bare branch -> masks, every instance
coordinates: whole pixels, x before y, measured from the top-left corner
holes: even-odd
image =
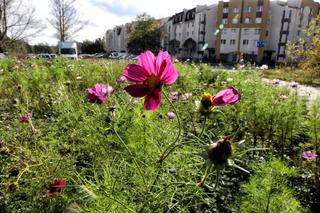
[[[75,7],[74,6],[74,0],[51,0],[51,14],[53,18],[49,20],[50,24],[57,30],[56,34],[57,38],[61,41],[64,41],[70,39],[86,25],[87,23],[81,20]]]

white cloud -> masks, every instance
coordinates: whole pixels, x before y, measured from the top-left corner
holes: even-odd
[[[189,9],[194,7],[198,4],[199,5],[205,4],[209,5],[218,1],[216,0],[155,0],[152,1],[148,0],[92,0],[76,0],[75,5],[79,12],[80,17],[88,21],[89,24],[74,37],[74,40],[81,41],[86,40],[84,39],[92,40],[103,37],[103,36],[107,29],[111,29],[115,26],[130,22],[135,19],[136,15],[145,12],[154,17],[158,18],[170,16],[181,11],[185,8]],[[32,4],[36,7],[36,16],[41,19],[47,27],[43,31],[42,33],[35,37],[29,39],[29,42],[33,44],[40,43],[48,43],[52,45],[57,44],[58,40],[54,37],[55,31],[47,20],[50,19],[50,0],[30,0]]]

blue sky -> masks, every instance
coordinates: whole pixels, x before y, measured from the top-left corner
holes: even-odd
[[[154,17],[158,18],[170,16],[180,11],[184,8],[190,8],[204,4],[210,5],[217,2],[217,0],[142,0],[75,0],[74,4],[78,10],[80,15],[84,20],[88,21],[88,25],[74,37],[74,40],[81,41],[87,39],[92,40],[103,37],[103,36],[107,29],[110,29],[117,25],[120,25],[134,20],[137,15],[145,12]],[[47,43],[53,45],[57,44],[58,40],[54,38],[54,31],[47,20],[50,19],[50,0],[30,0],[36,9],[36,16],[43,21],[46,26],[42,33],[35,37],[29,38],[29,42],[33,44],[40,43]]]

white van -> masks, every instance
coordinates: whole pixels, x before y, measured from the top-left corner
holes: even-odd
[[[76,60],[78,60],[78,56],[77,43],[75,42],[59,42],[58,47],[58,52],[60,56],[65,57]]]

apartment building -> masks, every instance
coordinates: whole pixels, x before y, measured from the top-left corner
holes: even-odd
[[[161,24],[161,46],[164,50],[168,50],[171,54],[178,58],[185,59],[189,58],[196,59],[201,59],[205,58],[212,62],[238,62],[241,58],[247,61],[266,62],[282,62],[287,60],[286,53],[286,44],[290,41],[294,43],[299,41],[300,38],[305,38],[304,31],[319,13],[319,4],[313,0],[234,0],[225,0],[213,5],[198,5],[194,8],[190,9],[185,9],[169,18],[164,18],[159,20]],[[130,31],[132,27],[133,23],[127,23],[106,32],[105,39],[107,51],[123,51],[127,52],[127,44]]]
[[[181,12],[174,15],[170,17],[166,25],[167,27],[166,43],[168,44],[165,49],[169,51],[173,55],[178,58],[187,59],[187,58],[194,59],[199,59],[204,57],[209,58],[214,57],[214,53],[215,37],[214,35],[216,19],[216,12],[217,8],[216,5],[197,5],[196,7],[189,10],[185,9]],[[207,48],[202,48],[205,46]]]
[[[104,37],[106,49],[107,52],[115,51],[118,52],[127,52],[127,46],[129,35],[130,31],[131,33],[132,23],[128,23],[120,26],[117,26],[114,28],[106,31],[106,33]]]
[[[266,44],[265,49],[270,56],[266,58],[276,61],[286,61],[286,45],[289,40],[294,43],[298,42],[300,38],[305,39],[304,31],[309,25],[311,21],[315,20],[319,12],[319,3],[312,0],[291,0],[287,1],[270,1],[270,7],[268,23],[268,29],[269,33]]]
[[[243,58],[248,61],[255,61],[259,62],[266,61],[271,61],[280,62],[286,60],[286,45],[288,41],[297,42],[299,38],[303,38],[303,31],[317,15],[319,11],[319,4],[311,0],[295,0],[281,1],[259,0],[232,0],[228,1],[220,1],[218,5],[218,15],[216,26],[225,26],[217,36],[216,41],[215,57],[219,61],[236,62]]]

